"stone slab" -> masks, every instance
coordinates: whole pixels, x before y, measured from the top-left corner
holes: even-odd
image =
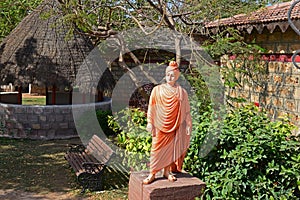
[[[197,197],[201,197],[204,191],[205,187],[205,183],[198,178],[194,177],[187,173],[175,173],[176,178],[177,176],[177,181],[173,182],[168,181],[166,178],[161,177],[161,175],[157,175],[155,181],[147,185],[143,185],[142,181],[148,176],[149,172],[145,171],[140,172],[132,172],[130,176],[129,186],[129,190],[128,199],[131,200],[189,200],[193,200]]]

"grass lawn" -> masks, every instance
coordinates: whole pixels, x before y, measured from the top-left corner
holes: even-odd
[[[46,105],[46,98],[45,96],[35,97],[34,96],[30,97],[24,97],[23,95],[22,101],[22,105]]]
[[[37,194],[58,193],[67,193],[71,195],[69,199],[127,199],[128,181],[123,178],[121,182],[117,173],[110,171],[106,171],[104,179],[104,191],[100,192],[87,192],[84,194],[80,194],[81,188],[77,183],[75,175],[69,167],[68,163],[64,158],[64,154],[67,150],[69,144],[80,143],[80,139],[58,140],[50,140],[48,141],[40,140],[16,139],[0,138],[0,190],[9,190],[29,192]]]

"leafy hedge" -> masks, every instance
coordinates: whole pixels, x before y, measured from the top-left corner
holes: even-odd
[[[286,119],[274,122],[270,121],[265,112],[261,111],[255,106],[250,105],[232,111],[227,114],[220,130],[217,129],[221,126],[211,126],[210,116],[211,112],[207,112],[197,118],[194,122],[195,129],[194,134],[189,151],[185,160],[185,169],[194,175],[206,182],[207,186],[205,193],[205,199],[298,199],[300,186],[300,141],[294,136],[291,133],[293,126],[289,124]],[[212,151],[204,157],[200,156],[200,150],[204,140],[209,131],[219,134],[217,144]]]

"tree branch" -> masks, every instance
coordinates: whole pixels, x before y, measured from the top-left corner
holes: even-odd
[[[147,35],[153,34],[154,32],[160,28],[164,20],[163,21],[164,15],[162,17],[160,22],[151,32],[147,32],[142,25],[139,20],[135,17],[123,7],[121,6],[117,6],[114,8],[118,8],[123,10],[132,17],[132,18],[143,32]]]

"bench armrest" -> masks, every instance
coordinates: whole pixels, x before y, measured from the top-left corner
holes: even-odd
[[[85,146],[81,144],[71,144],[70,147],[69,152],[84,152],[85,150]]]
[[[101,163],[89,162],[84,162],[83,161],[82,166],[85,170],[86,171],[90,173],[92,173],[98,171],[98,172],[102,170],[103,170],[103,169],[105,165],[106,164]]]

